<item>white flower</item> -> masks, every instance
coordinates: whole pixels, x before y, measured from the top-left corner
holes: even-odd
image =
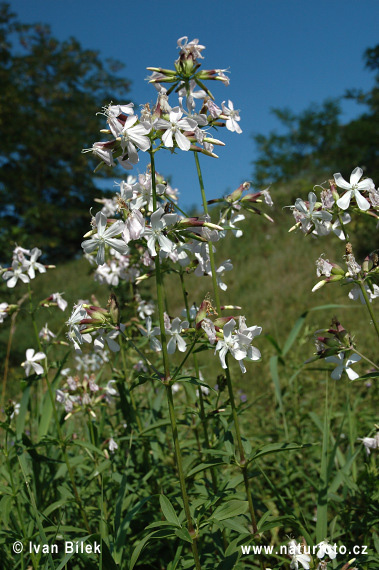
[[[151,215],[151,227],[147,227],[145,230],[144,236],[147,241],[147,246],[152,257],[156,256],[156,241],[164,252],[169,253],[174,249],[174,243],[170,239],[163,234],[163,232],[167,226],[176,223],[177,219],[177,214],[164,214],[163,208],[160,208]]]
[[[345,371],[351,381],[359,378],[359,374],[358,374],[351,369],[350,366],[361,360],[360,356],[354,353],[349,357],[345,359],[344,353],[340,353],[334,356],[327,356],[324,361],[337,364],[337,366],[331,374],[331,378],[336,380],[341,378],[342,372]]]
[[[219,340],[218,341],[215,350],[215,354],[218,350],[221,364],[222,368],[227,369],[225,358],[229,351],[237,361],[243,360],[241,359],[246,358],[247,354],[245,347],[239,345],[238,338],[233,332],[236,325],[235,319],[231,319],[228,323],[225,324],[223,330],[224,338]]]
[[[332,216],[330,213],[323,210],[314,210],[317,199],[315,192],[310,192],[308,196],[309,206],[300,198],[296,199],[294,208],[300,213],[300,220],[303,232],[307,233],[311,230],[312,224],[315,226],[315,230],[318,235],[325,235],[329,232],[329,228],[325,224],[325,222],[331,222]]]
[[[108,448],[111,453],[114,453],[115,450],[118,449],[118,445],[112,437],[109,439]]]
[[[204,318],[201,322],[201,328],[203,329],[207,336],[210,343],[213,344],[215,343],[217,339],[215,326],[211,320],[207,318]]]
[[[321,256],[325,254],[323,254],[316,260],[317,274],[318,277],[323,276],[330,277],[331,275],[331,271],[334,267],[330,264],[328,259],[325,259]]]
[[[42,251],[37,248],[33,248],[31,251],[31,255],[30,260],[25,259],[24,261],[25,267],[26,265],[28,276],[29,274],[30,279],[34,279],[35,277],[35,270],[37,270],[41,273],[45,273],[47,271],[46,270],[45,266],[41,264],[36,261],[38,257],[40,257],[42,253]]]
[[[370,208],[370,203],[361,195],[360,191],[373,189],[373,181],[370,179],[366,179],[358,183],[363,174],[363,170],[359,167],[356,167],[352,172],[350,178],[350,183],[346,182],[340,173],[334,173],[334,179],[337,186],[347,191],[342,197],[337,200],[337,204],[341,209],[345,210],[349,208],[351,198],[354,196],[358,205],[359,209],[366,211]]]
[[[119,334],[119,330],[112,330],[106,333],[104,329],[98,329],[98,335],[94,341],[94,345],[95,349],[103,350],[105,347],[105,343],[107,344],[109,349],[113,352],[119,352],[120,348],[119,344],[115,340]]]
[[[0,303],[0,323],[2,323],[8,314],[7,312],[8,304],[9,303],[4,302],[2,303]]]
[[[118,395],[118,391],[114,388],[111,385],[117,382],[114,380],[110,380],[107,384],[105,391],[109,396],[114,396]]]
[[[80,345],[84,342],[90,343],[92,340],[91,334],[81,334],[81,328],[84,327],[80,325],[80,321],[88,317],[87,313],[83,307],[82,304],[78,304],[74,309],[70,317],[66,323],[69,327],[69,331],[67,334],[69,340],[73,342],[76,351],[80,351]]]
[[[112,150],[105,145],[109,144],[105,142],[95,142],[92,147],[93,148],[87,149],[83,149],[81,153],[86,153],[91,152],[96,156],[100,158],[107,166],[115,166],[115,161],[114,163],[113,157]]]
[[[19,414],[20,408],[21,407],[20,403],[15,403],[13,400],[12,403],[14,407],[14,411],[11,413],[10,418],[11,419],[13,419],[14,416]]]
[[[149,339],[150,346],[153,350],[157,352],[161,350],[162,349],[160,341],[155,336],[160,335],[160,331],[159,327],[156,327],[152,328],[152,320],[150,316],[149,315],[146,319],[146,332],[142,327],[140,330],[141,334]]]
[[[189,327],[189,323],[186,321],[180,322],[180,318],[178,317],[172,321],[170,328],[165,329],[167,335],[171,335],[171,339],[169,341],[167,345],[167,350],[169,354],[173,354],[177,347],[180,352],[185,352],[186,348],[186,343],[184,339],[180,336],[181,330]]]
[[[46,323],[39,333],[39,338],[41,338],[45,341],[48,342],[54,338],[55,338],[56,335],[49,330],[47,323]]]
[[[289,543],[289,548],[288,552],[292,557],[290,568],[294,570],[299,570],[299,562],[305,570],[309,570],[310,566],[309,565],[310,560],[311,562],[311,557],[307,554],[301,553],[301,545],[297,544],[295,540],[291,540]]]
[[[144,319],[148,316],[150,316],[155,312],[155,308],[154,303],[150,301],[148,302],[139,298],[137,298],[138,304],[137,311],[140,319]]]
[[[129,243],[129,241],[138,239],[144,233],[145,227],[145,220],[140,210],[136,208],[131,210],[125,222],[124,230],[122,235],[125,243]]]
[[[317,557],[320,559],[324,557],[326,555],[332,560],[336,558],[336,549],[325,540],[317,544],[317,548],[319,549],[317,553]]]
[[[379,449],[379,433],[378,431],[376,435],[374,438],[366,437],[362,438],[358,438],[363,444],[365,448],[367,455],[370,455],[372,449]]]
[[[67,302],[67,301],[62,298],[62,294],[57,292],[58,293],[54,293],[51,295],[51,299],[52,301],[57,303],[58,308],[62,310],[63,312],[66,308],[68,303]]]
[[[181,118],[183,114],[182,110],[178,107],[174,107],[169,114],[169,121],[160,118],[155,121],[154,124],[155,129],[165,131],[162,137],[162,140],[166,147],[170,148],[174,146],[173,140],[173,136],[179,148],[184,151],[189,151],[191,143],[181,131],[193,131],[197,128],[197,123],[194,119],[188,118]]]
[[[198,44],[199,40],[195,39],[188,41],[188,36],[183,36],[177,40],[178,47],[180,50],[180,55],[188,56],[191,55],[195,60],[199,58],[203,59],[203,57],[200,52],[205,49],[205,46]]]
[[[338,219],[331,225],[331,229],[338,238],[342,240],[346,240],[347,239],[345,233],[340,224],[340,222]],[[350,222],[351,220],[351,216],[346,212],[344,212],[341,217],[343,225],[344,226]]]
[[[26,360],[20,365],[25,368],[25,373],[27,377],[32,373],[32,369],[37,374],[43,374],[43,367],[37,362],[47,357],[44,353],[40,352],[35,353],[35,349],[26,349]]]
[[[222,225],[226,225],[230,231],[231,230],[233,231],[232,232],[237,239],[243,235],[243,231],[234,225],[238,222],[245,220],[245,216],[244,215],[239,213],[236,213],[231,216],[230,220],[225,220]],[[220,237],[225,237],[226,235],[226,230],[221,231],[223,232],[219,232]]]
[[[20,264],[18,261],[14,260],[12,263],[12,270],[6,271],[3,275],[3,279],[7,281],[7,287],[14,288],[19,278],[25,283],[29,283],[30,281],[29,277],[24,272],[28,268],[24,264]]]
[[[353,300],[360,300],[363,305],[366,301],[360,288],[358,285],[355,285],[349,293],[349,298]],[[375,284],[373,284],[373,292],[367,284],[363,284],[366,291],[369,302],[373,302],[371,301],[379,296],[379,286]]]
[[[222,109],[223,115],[227,116],[226,123],[226,127],[229,131],[238,133],[238,134],[242,133],[242,130],[238,124],[240,120],[239,111],[234,109],[232,101],[228,100],[228,107],[225,106],[225,100],[222,104]]]
[[[114,236],[121,234],[124,228],[124,224],[120,219],[107,228],[107,217],[101,212],[96,213],[96,219],[97,233],[89,239],[82,242],[81,246],[87,254],[91,253],[98,248],[96,260],[98,265],[103,265],[105,262],[105,245],[108,245],[120,253],[123,254],[127,253],[128,247],[124,240],[115,238]]]
[[[135,124],[139,117],[133,115],[127,118],[124,125],[120,130],[120,134],[116,135],[121,137],[121,145],[124,151],[127,150],[129,160],[131,164],[137,164],[138,160],[138,154],[136,148],[137,147],[144,152],[150,148],[151,142],[147,135],[151,132],[151,126],[147,123],[140,123],[136,126]]]

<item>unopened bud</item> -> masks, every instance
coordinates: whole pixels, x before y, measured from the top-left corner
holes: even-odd
[[[109,311],[113,324],[118,325],[119,325],[120,319],[120,314],[119,305],[116,297],[114,293],[111,293],[108,302],[107,306],[109,309]]]

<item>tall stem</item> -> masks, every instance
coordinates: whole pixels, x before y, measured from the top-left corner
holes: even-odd
[[[221,307],[218,289],[216,269],[212,242],[209,242],[209,254],[212,276],[213,289],[214,299],[219,316],[221,316]],[[208,215],[208,209],[202,174],[199,161],[198,154],[194,152],[196,167],[198,176],[202,199],[203,207],[205,214]]]
[[[239,465],[243,474],[245,490],[248,500],[251,522],[254,534],[258,532],[257,527],[255,513],[249,485],[248,474],[248,466],[246,462],[241,436],[238,416],[236,410],[232,384],[230,374],[228,363],[227,364],[226,374],[230,405],[231,403],[233,421],[237,438],[237,442],[240,458]],[[212,276],[214,298],[218,314],[221,315],[221,307],[216,276],[216,270],[212,244],[210,241],[209,246],[209,254]],[[197,153],[194,153],[199,182],[202,198],[203,206],[205,214],[208,214],[208,210],[205,191],[199,159]]]
[[[57,431],[60,444],[74,493],[75,499],[81,513],[84,525],[88,533],[91,533],[86,513],[77,488],[75,481],[73,470],[70,464],[61,428],[55,403],[55,400],[52,388],[48,376],[47,357],[44,360],[44,375],[52,408]],[[30,312],[39,350],[41,350],[41,344],[38,333],[38,330],[34,315],[34,310],[32,300],[30,284],[28,284],[29,290]]]
[[[159,318],[164,372],[164,377],[163,382],[165,386],[166,390],[170,420],[175,450],[175,456],[179,477],[184,509],[187,521],[188,530],[193,540],[191,546],[196,569],[201,570],[197,546],[197,537],[193,526],[186,486],[183,467],[176,420],[171,384],[169,383],[171,379],[165,328],[164,323],[164,305],[162,276],[161,272],[159,254],[155,255],[156,283]],[[156,211],[157,207],[155,170],[154,151],[150,151],[151,163],[151,173],[153,206],[153,210]]]
[[[372,304],[371,304],[369,299],[363,282],[362,281],[358,281],[358,283],[365,301],[368,310],[372,320],[376,332],[379,339],[379,327],[375,316],[372,308]]]

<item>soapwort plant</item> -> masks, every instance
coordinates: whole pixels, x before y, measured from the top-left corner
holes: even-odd
[[[217,103],[209,87],[211,81],[229,86],[227,69],[202,69],[204,46],[184,36],[178,40],[179,53],[172,69],[150,66],[148,81],[156,91],[154,101],[143,104],[138,112],[130,101],[112,102],[98,112],[104,116],[103,139],[83,151],[99,158],[98,169],[119,166],[126,171],[112,198],[96,198],[89,225],[80,245],[96,280],[108,294],[108,302],[93,294],[89,299],[77,299],[69,314],[64,294],[56,292],[35,303],[30,282],[53,267],[40,264],[41,250],[16,247],[10,267],[1,269],[4,286],[9,290],[27,288],[16,304],[0,303],[0,322],[29,315],[34,334],[21,365],[25,376],[21,403],[11,401],[5,406],[3,484],[4,529],[0,539],[8,543],[20,538],[25,545],[38,537],[44,543],[69,539],[101,543],[101,559],[80,555],[76,562],[70,553],[57,561],[50,552],[31,551],[12,567],[54,567],[145,568],[267,568],[265,555],[241,559],[240,544],[268,545],[271,529],[290,526],[302,542],[276,535],[275,540],[292,544],[290,558],[271,557],[269,564],[278,568],[336,568],[334,551],[329,547],[326,508],[321,498],[318,502],[315,538],[301,515],[296,519],[266,472],[258,472],[257,458],[303,450],[304,444],[290,442],[275,366],[270,364],[285,429],[285,441],[262,442],[258,433],[248,438],[244,421],[248,407],[236,389],[235,374],[254,375],[254,364],[262,359],[262,326],[248,322],[241,305],[222,302],[234,260],[221,257],[223,239],[240,239],[244,233],[240,223],[250,216],[261,216],[267,224],[274,221],[267,212],[273,205],[269,188],[253,193],[247,181],[226,196],[208,201],[200,161],[218,159],[215,147],[223,148],[222,129],[238,134],[242,132],[241,114],[227,97]],[[356,167],[347,183],[339,173],[319,195],[311,191],[307,200],[297,199],[292,209],[297,229],[317,239],[333,234],[346,243],[343,262],[330,261],[321,255],[315,264],[319,281],[312,291],[338,281],[348,286],[350,300],[363,301],[379,338],[373,304],[378,296],[378,251],[370,252],[362,262],[356,261],[348,232],[354,216],[378,218],[379,194],[370,178],[361,180],[363,172]],[[316,357],[333,366],[332,379],[374,379],[379,366],[359,350],[353,337],[335,318],[329,328],[318,332]],[[181,208],[177,189],[171,187],[159,169],[160,152],[185,153],[193,163],[203,209],[196,217]],[[60,310],[65,313],[65,326],[57,331],[44,316]],[[268,508],[259,493],[259,474],[277,503]],[[372,432],[360,440],[369,454],[378,447],[378,437]],[[14,329],[12,325],[7,351],[2,401],[4,396]],[[362,376],[352,367],[364,360],[373,370]],[[218,370],[217,378],[208,378],[205,358]],[[317,558],[306,553],[306,543],[320,546]],[[141,153],[149,159],[145,173],[139,172]],[[39,331],[36,315],[42,312],[44,324]],[[323,477],[328,467],[324,453],[321,466]],[[279,356],[284,358],[293,338]],[[6,553],[5,564],[15,563]],[[272,515],[281,508],[286,516]]]

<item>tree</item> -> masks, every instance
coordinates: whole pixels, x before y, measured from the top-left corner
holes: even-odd
[[[0,224],[0,246],[4,257],[9,258],[4,249],[9,250],[9,242],[30,247],[39,246],[51,260],[57,256],[65,258],[72,257],[79,249],[84,227],[88,225],[88,213],[96,193],[93,170],[97,162],[80,152],[84,146],[91,147],[97,132],[104,124],[104,118],[96,115],[97,111],[111,100],[125,102],[125,96],[129,89],[129,81],[118,74],[123,67],[122,63],[112,60],[101,61],[98,51],[85,50],[74,37],[61,43],[52,36],[49,26],[40,24],[28,25],[19,22],[5,2],[0,7],[0,83],[2,87],[0,99],[0,126],[2,131],[0,182],[1,217]],[[110,176],[103,168],[98,176],[103,177]]]
[[[379,166],[379,159],[376,145],[379,101],[379,74],[376,74],[374,88],[368,93],[357,90],[347,92],[343,97],[353,99],[367,107],[366,111],[356,119],[344,125],[340,124],[340,99],[328,99],[318,106],[313,104],[304,111],[297,115],[286,109],[276,109],[272,110],[284,127],[284,135],[272,132],[267,135],[258,134],[253,136],[258,148],[258,159],[253,162],[254,166],[253,182],[259,187],[276,182],[285,182],[305,176],[310,179],[320,180],[320,176],[327,175],[337,171],[348,173],[357,165],[362,166],[370,176],[374,176]],[[372,71],[379,70],[379,46],[365,50],[364,56],[366,68]]]

